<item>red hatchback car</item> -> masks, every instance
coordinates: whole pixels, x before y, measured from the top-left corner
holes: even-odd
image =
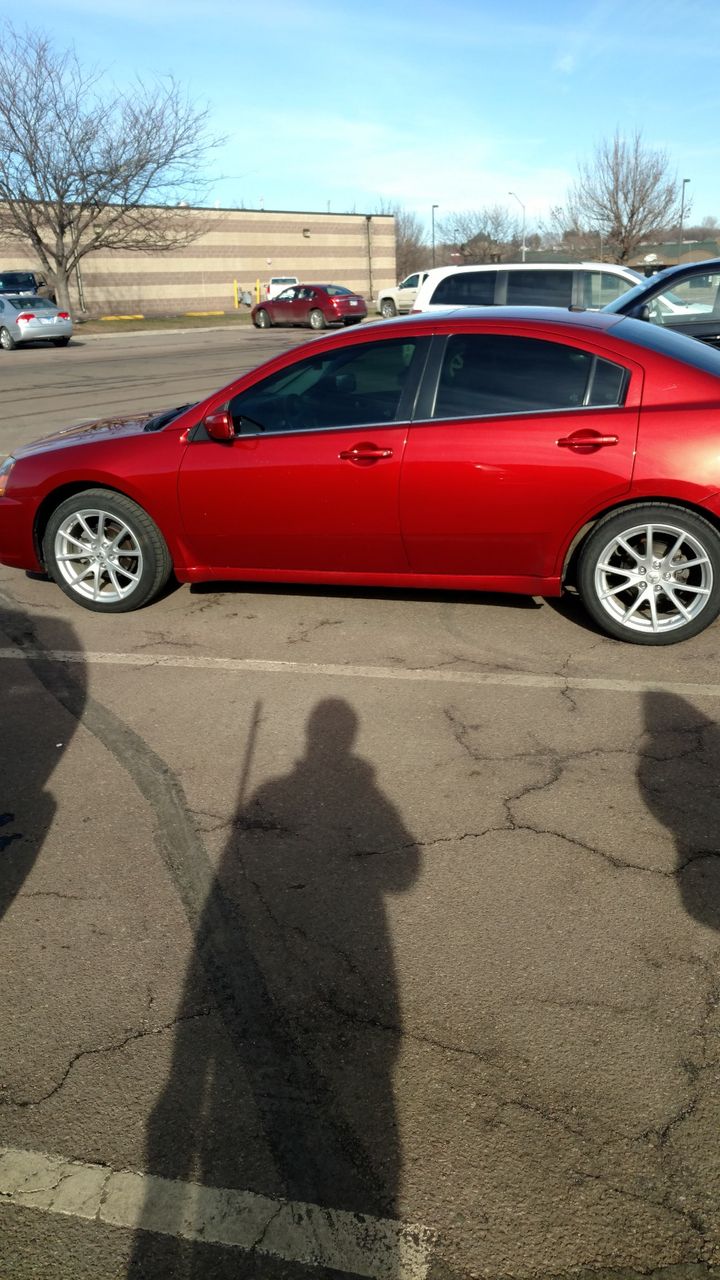
[[[298,284],[284,290],[274,298],[257,304],[251,312],[253,322],[257,328],[266,328],[276,325],[305,325],[317,330],[321,330],[332,324],[354,325],[361,322],[367,315],[366,303],[362,297],[343,286],[332,284]]]
[[[20,448],[0,466],[0,561],[27,570],[46,571],[69,597],[92,611],[121,612],[145,605],[174,573],[179,581],[240,580],[506,591],[550,597],[575,589],[598,625],[613,636],[639,644],[669,644],[701,632],[720,612],[720,352],[631,318],[599,313],[465,308],[372,325],[287,351],[201,401],[148,418],[102,421]]]

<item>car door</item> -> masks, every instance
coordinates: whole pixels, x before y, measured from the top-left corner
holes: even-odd
[[[642,380],[641,367],[614,361],[570,343],[488,331],[457,334],[437,340],[405,452],[401,482],[401,522],[409,561],[414,572],[450,575],[478,575],[490,586],[506,578],[547,577],[558,571],[558,556],[582,521],[628,491],[632,478]]]
[[[414,273],[406,278],[398,285],[397,298],[397,310],[401,313],[406,313],[411,311],[416,298],[420,283],[420,277],[419,273]]]
[[[378,340],[316,350],[295,359],[291,365],[241,389],[226,403],[237,432],[232,442],[211,440],[200,426],[183,457],[178,481],[181,517],[191,554],[201,563],[218,569],[325,575],[407,573],[408,567],[399,524],[399,478],[409,421],[422,363],[430,338]]]
[[[278,324],[292,324],[294,321],[294,309],[297,290],[293,287],[282,290],[271,302],[268,308],[272,314],[273,323]]]

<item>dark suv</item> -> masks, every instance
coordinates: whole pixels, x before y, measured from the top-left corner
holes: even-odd
[[[0,294],[35,294],[48,298],[53,302],[57,302],[53,289],[48,285],[43,277],[32,271],[10,270],[0,271]]]

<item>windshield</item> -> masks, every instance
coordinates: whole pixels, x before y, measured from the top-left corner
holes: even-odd
[[[13,296],[7,299],[8,304],[19,311],[28,308],[32,308],[34,312],[45,310],[54,312],[56,309],[55,305],[47,299],[34,295],[29,296]]]
[[[34,277],[31,273],[15,272],[7,272],[0,275],[0,290],[11,290],[15,291],[34,290],[35,286],[35,281]]]

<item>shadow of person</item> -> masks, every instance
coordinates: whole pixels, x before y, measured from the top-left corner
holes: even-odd
[[[48,783],[81,718],[86,697],[86,675],[83,661],[72,662],[71,669],[43,658],[30,615],[0,597],[0,648],[9,652],[0,658],[0,686],[3,690],[2,727],[0,734],[0,919],[4,915],[24,885],[38,857],[56,813],[56,803]],[[74,628],[60,618],[48,622],[45,634],[45,650],[81,652]],[[26,657],[11,656],[19,653],[26,648]]]
[[[676,872],[681,899],[689,915],[706,927],[720,930],[720,726],[679,696],[657,691],[644,694],[646,738],[638,767],[638,781],[641,794],[649,810],[673,835],[676,848]]]
[[[230,832],[200,918],[195,923],[195,946],[186,977],[168,1080],[147,1125],[147,1171],[164,1177],[222,1187],[246,1188],[272,1196],[381,1217],[394,1217],[401,1159],[391,1077],[401,1037],[401,1015],[385,896],[409,889],[419,871],[419,850],[395,808],[379,788],[372,765],[353,752],[359,718],[346,700],[331,698],[318,702],[307,721],[305,752],[289,774],[264,783],[246,801],[244,778]],[[149,1210],[137,1235],[129,1275],[205,1276],[227,1273],[210,1269],[208,1245],[157,1240]],[[203,986],[210,993],[222,1027],[196,1019]],[[256,1275],[236,1251],[228,1276]],[[268,1257],[256,1274],[271,1276]]]

